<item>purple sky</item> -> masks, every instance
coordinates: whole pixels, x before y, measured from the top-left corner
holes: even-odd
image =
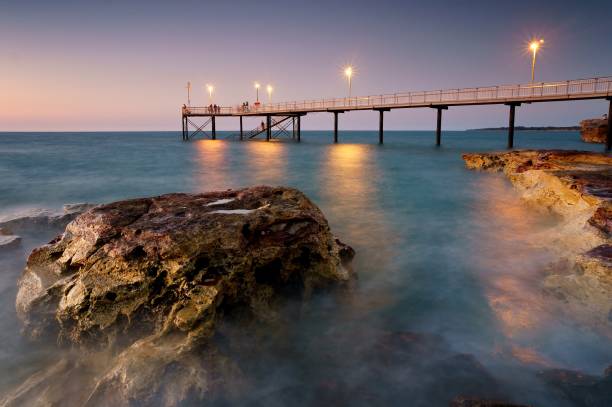
[[[536,80],[550,81],[612,75],[612,5],[609,0],[571,1],[329,1],[118,1],[0,1],[0,131],[39,130],[174,130],[180,129],[179,106],[186,101],[185,83],[189,80],[194,84],[192,105],[209,103],[204,85],[211,82],[215,87],[214,103],[231,106],[255,98],[253,81],[274,85],[274,102],[347,95],[347,86],[340,69],[349,62],[356,67],[352,95],[360,95],[525,82],[530,80],[530,58],[524,46],[532,36],[544,37],[546,42],[537,62]],[[574,125],[583,118],[599,116],[608,110],[604,101],[582,101],[523,105],[517,111],[517,125]],[[507,125],[507,110],[504,106],[451,108],[443,117],[445,130]],[[397,110],[386,115],[386,129],[432,129],[435,125],[435,111],[430,109]],[[340,129],[375,129],[378,123],[376,111],[346,113],[340,117]],[[329,114],[312,114],[303,119],[303,129],[331,129],[333,117]],[[236,129],[237,119],[219,119],[219,129]]]

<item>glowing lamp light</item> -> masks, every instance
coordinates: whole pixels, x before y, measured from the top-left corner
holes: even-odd
[[[349,100],[351,96],[352,86],[352,77],[354,73],[354,70],[352,66],[346,66],[344,70],[344,74],[347,78],[348,82],[348,94]],[[350,104],[350,100],[349,101]]]
[[[255,81],[254,86],[256,90],[256,101],[258,104],[259,100],[259,93],[260,85],[257,81],[256,83]]]
[[[352,76],[353,72],[353,68],[351,66],[347,66],[344,71],[346,77],[350,79]]]
[[[214,86],[210,84],[207,84],[206,87],[208,91],[209,95],[209,99],[212,104],[213,93],[214,89]]]
[[[540,47],[544,42],[543,38],[539,40],[536,40],[532,41],[529,45],[529,49],[534,52],[537,52]]]
[[[531,78],[531,82],[534,82],[535,78],[536,55],[540,47],[544,44],[544,40],[542,39],[533,39],[529,44],[529,48],[532,52],[532,65]]]

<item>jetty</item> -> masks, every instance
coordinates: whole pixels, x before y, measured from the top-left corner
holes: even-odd
[[[339,114],[359,110],[371,110],[379,112],[379,122],[378,143],[384,144],[384,113],[393,109],[430,108],[437,110],[436,133],[435,145],[441,145],[442,125],[442,112],[454,106],[505,105],[509,108],[507,147],[511,149],[514,145],[514,139],[516,108],[524,104],[543,102],[571,101],[593,99],[602,99],[608,101],[608,128],[606,144],[606,151],[612,150],[612,76],[548,82],[424,91],[405,92],[389,94],[259,104],[255,106],[218,107],[214,110],[209,107],[184,106],[180,109],[182,120],[182,140],[189,140],[200,134],[216,139],[216,117],[239,117],[240,130],[236,137],[240,140],[251,140],[264,135],[268,142],[277,134],[288,133],[290,128],[294,138],[299,142],[301,138],[301,118],[310,113],[333,113],[333,142],[338,143],[338,130]],[[243,117],[259,116],[266,119],[264,124],[248,131],[243,130]]]

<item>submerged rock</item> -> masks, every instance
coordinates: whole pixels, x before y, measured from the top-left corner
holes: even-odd
[[[68,203],[63,205],[63,211],[65,215],[72,214],[80,214],[96,206],[96,204],[88,203]]]
[[[20,246],[21,242],[21,238],[19,236],[11,235],[4,235],[0,233],[0,252],[5,251],[7,251],[15,249]]]
[[[554,245],[563,260],[551,268],[544,284],[545,290],[566,303],[571,311],[581,319],[589,320],[612,335],[612,238],[611,234],[612,222],[612,157],[604,154],[578,151],[548,150],[525,150],[499,153],[476,153],[463,155],[467,167],[471,169],[503,171],[527,201],[532,202],[561,216],[558,232]]]
[[[521,405],[517,404],[509,403],[503,401],[482,399],[467,397],[457,397],[450,403],[450,407],[530,407],[522,404]]]
[[[262,187],[197,194],[174,194],[123,201],[98,206],[81,215],[68,225],[64,234],[48,244],[32,251],[19,284],[16,307],[26,334],[32,337],[56,336],[59,342],[87,349],[113,350],[102,375],[93,375],[83,387],[90,405],[127,405],[154,402],[164,405],[176,405],[185,400],[209,399],[226,389],[224,378],[238,378],[237,367],[218,352],[208,339],[215,335],[215,327],[225,314],[237,310],[264,324],[282,320],[281,305],[289,298],[307,299],[316,289],[344,284],[351,279],[350,264],[354,251],[334,238],[321,211],[302,192],[289,188]]]
[[[65,204],[63,208],[63,212],[52,211],[44,209],[34,209],[27,212],[18,214],[14,216],[0,220],[0,230],[1,234],[25,234],[39,231],[42,228],[63,229],[71,221],[75,219],[78,215],[96,206],[94,204],[86,203],[78,203],[76,204]]]
[[[571,405],[590,407],[608,407],[612,405],[612,365],[605,370],[603,376],[595,376],[576,371],[561,369],[552,369],[543,371],[539,374],[543,380],[558,391],[567,400],[573,404]]]
[[[474,355],[457,352],[438,334],[403,331],[361,332],[347,330],[318,338],[311,346],[317,348],[321,359],[314,362],[327,368],[318,377],[320,384],[316,390],[317,397],[325,397],[311,405],[354,405],[362,401],[364,405],[385,405],[447,406],[456,398],[467,395],[484,400],[495,399],[513,401],[513,395]],[[287,404],[299,403],[305,392],[297,390]]]
[[[607,138],[608,122],[607,118],[602,118],[600,119],[590,119],[582,120],[580,123],[581,128],[580,132],[581,138],[584,142],[591,143],[605,143]]]

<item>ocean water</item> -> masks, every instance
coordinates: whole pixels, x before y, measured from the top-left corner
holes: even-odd
[[[599,375],[612,361],[610,338],[566,314],[560,300],[541,294],[542,271],[557,258],[546,239],[546,232],[553,229],[558,219],[528,206],[502,175],[465,170],[461,156],[463,152],[504,150],[506,132],[443,132],[442,147],[435,148],[433,131],[386,131],[384,146],[377,145],[378,132],[340,131],[340,144],[333,145],[331,131],[305,131],[299,144],[290,140],[241,142],[202,140],[182,142],[177,132],[47,133],[0,133],[0,218],[39,208],[56,210],[66,203],[84,202],[101,203],[119,199],[181,191],[203,191],[261,184],[293,186],[303,191],[323,210],[335,234],[358,252],[353,265],[359,278],[349,300],[339,303],[322,294],[314,299],[308,312],[287,329],[291,340],[283,347],[268,347],[255,354],[241,355],[246,371],[256,377],[257,387],[243,402],[250,405],[319,405],[322,393],[334,400],[330,404],[376,405],[381,400],[406,405],[447,405],[450,394],[445,389],[463,388],[473,396],[487,396],[489,382],[457,370],[456,366],[424,363],[439,357],[429,347],[418,358],[418,362],[380,363],[381,341],[392,333],[432,335],[443,342],[441,353],[469,356],[499,384],[502,394],[516,402],[545,406],[572,406],[571,402],[547,386],[536,373],[547,368],[568,368]],[[41,231],[25,238],[22,250],[0,254],[0,394],[27,378],[48,355],[48,350],[29,345],[20,336],[14,305],[17,280],[30,249],[49,240],[56,231]],[[581,143],[576,132],[524,132],[515,133],[516,148],[557,148],[602,151],[602,146]],[[402,391],[384,394],[389,381],[394,381]]]

